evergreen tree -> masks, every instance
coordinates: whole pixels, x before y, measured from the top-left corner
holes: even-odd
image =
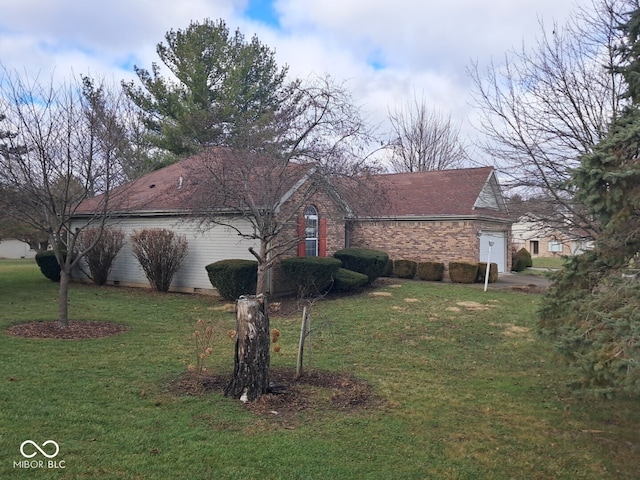
[[[232,35],[223,20],[213,21],[207,19],[202,23],[192,22],[186,30],[169,31],[165,36],[166,43],[157,44],[158,57],[171,73],[173,78],[163,78],[159,65],[153,62],[151,71],[138,67],[134,68],[142,85],[137,87],[131,82],[123,85],[128,95],[142,111],[145,123],[152,133],[152,141],[156,146],[180,156],[190,154],[209,146],[226,146],[246,148],[248,133],[260,125],[264,125],[281,103],[287,68],[278,68],[273,52],[254,36],[249,43],[237,29]]]
[[[619,64],[616,68],[622,75],[627,85],[626,95],[631,101],[619,117],[613,120],[607,136],[594,148],[593,152],[582,156],[580,166],[573,172],[572,183],[577,192],[577,198],[585,204],[602,228],[592,250],[580,256],[568,259],[545,298],[540,314],[540,323],[542,330],[558,339],[560,348],[584,372],[580,384],[607,394],[618,392],[640,394],[640,289],[633,275],[638,267],[638,255],[640,244],[640,8],[629,13],[621,27],[625,34],[625,40],[619,49]]]

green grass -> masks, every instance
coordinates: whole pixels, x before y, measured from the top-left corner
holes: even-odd
[[[0,478],[81,479],[505,479],[517,478],[598,479],[638,478],[640,447],[640,413],[637,400],[604,400],[573,393],[565,387],[575,373],[555,358],[552,346],[535,335],[535,314],[538,296],[495,289],[485,293],[471,286],[404,281],[352,296],[322,301],[313,308],[313,369],[349,372],[368,381],[383,404],[357,412],[331,411],[302,412],[290,423],[249,413],[242,405],[217,393],[198,397],[171,395],[167,385],[196,360],[191,335],[198,317],[215,324],[214,352],[208,367],[225,374],[232,370],[233,345],[226,332],[236,326],[233,314],[222,311],[220,302],[209,297],[172,294],[161,295],[118,288],[71,285],[70,319],[125,323],[130,330],[117,336],[96,340],[34,340],[11,337],[3,332],[12,324],[35,320],[55,320],[57,285],[43,278],[32,261],[0,261]],[[65,461],[65,469],[23,469],[12,466],[21,459],[20,444],[29,438],[39,444],[51,438],[61,445],[56,461]],[[294,366],[300,325],[298,315],[285,317],[272,316],[270,323],[281,331],[281,351],[272,358],[273,367]]]
[[[534,268],[546,268],[555,269],[562,268],[564,261],[563,257],[551,257],[547,258],[537,257],[532,259],[532,263]]]

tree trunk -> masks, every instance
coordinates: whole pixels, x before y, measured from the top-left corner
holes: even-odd
[[[252,401],[268,391],[269,385],[270,344],[269,321],[265,297],[241,297],[237,303],[237,317],[235,352],[233,378],[225,389],[225,396],[231,396],[242,401]]]
[[[70,280],[70,273],[65,270],[64,266],[63,266],[60,273],[59,296],[59,308],[58,321],[61,328],[66,328],[68,325],[68,295]]]

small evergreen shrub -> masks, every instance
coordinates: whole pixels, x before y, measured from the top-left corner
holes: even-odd
[[[477,277],[478,273],[478,263],[464,262],[449,262],[449,275],[452,282],[457,283],[474,283]]]
[[[476,279],[476,283],[485,283],[485,278],[487,266],[487,262],[478,262],[478,271]],[[489,276],[488,283],[493,283],[497,282],[498,278],[498,267],[496,263],[491,263],[489,270]]]
[[[341,266],[341,261],[335,258],[325,257],[295,257],[282,260],[281,267],[286,276],[297,286],[299,295],[304,296],[324,293],[330,289],[332,285],[338,270]]]
[[[396,277],[400,278],[411,279],[415,277],[417,269],[417,262],[410,260],[405,260],[402,259],[394,261],[394,273]]]
[[[44,276],[52,281],[56,282],[60,282],[61,276],[61,269],[54,252],[51,250],[41,252],[37,253],[35,257],[36,262],[39,267],[41,272]]]
[[[526,248],[522,248],[514,253],[512,257],[512,270],[516,272],[520,272],[532,266],[532,258],[530,254]]]
[[[339,268],[335,276],[332,291],[341,293],[351,291],[365,286],[368,282],[368,277],[361,273],[342,268]]]
[[[234,301],[243,295],[255,295],[257,286],[257,278],[258,262],[253,260],[233,259],[226,259],[205,266],[212,286],[216,288],[221,297],[227,300]]]
[[[393,274],[393,260],[389,259],[388,259],[383,272],[382,277],[391,277]]]
[[[383,275],[389,259],[388,254],[382,251],[364,248],[357,248],[353,247],[340,250],[334,253],[334,257],[341,260],[343,268],[367,275],[369,284],[379,277]]]
[[[444,276],[444,263],[438,262],[419,262],[417,265],[417,273],[418,277],[422,280],[429,281],[441,281]]]

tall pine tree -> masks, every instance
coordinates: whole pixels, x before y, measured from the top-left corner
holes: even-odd
[[[142,111],[145,123],[151,132],[154,145],[180,156],[191,154],[209,146],[225,146],[246,148],[247,139],[262,125],[269,122],[282,101],[287,68],[279,68],[275,60],[275,53],[254,36],[249,43],[237,29],[232,35],[223,20],[213,21],[207,18],[203,23],[192,22],[186,30],[171,30],[165,36],[166,43],[157,44],[157,55],[171,75],[164,78],[159,64],[153,63],[150,71],[136,66],[135,70],[142,86],[135,86],[132,82],[123,84],[128,95]]]
[[[634,275],[640,267],[638,255],[640,251],[640,8],[628,13],[621,27],[625,34],[625,41],[619,48],[619,64],[617,68],[627,83],[626,96],[632,101],[619,117],[613,119],[607,137],[594,148],[593,152],[581,157],[581,165],[573,172],[572,181],[577,193],[577,198],[585,204],[602,228],[592,250],[582,255],[568,259],[545,298],[540,314],[541,329],[558,340],[561,351],[582,370],[581,385],[609,395],[619,391],[640,395],[640,285]]]

